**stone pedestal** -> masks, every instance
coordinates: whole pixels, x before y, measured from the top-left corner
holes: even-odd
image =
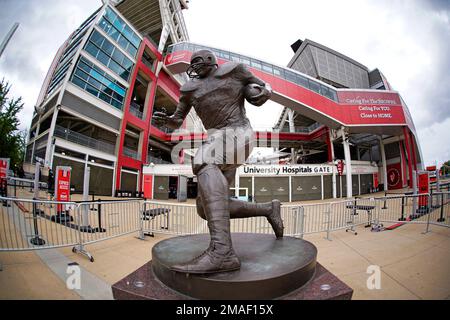
[[[237,233],[232,236],[233,246],[241,262],[241,270],[207,275],[186,274],[172,271],[168,268],[173,264],[188,261],[203,252],[209,246],[209,235],[196,235],[171,238],[160,242],[154,246],[152,252],[154,259],[112,286],[114,299],[148,299],[161,300],[196,299],[227,300],[284,299],[289,300],[306,299],[350,299],[354,291],[316,262],[317,250],[311,243],[297,238],[287,237],[276,239],[274,235]]]

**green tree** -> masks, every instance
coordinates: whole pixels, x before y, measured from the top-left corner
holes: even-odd
[[[445,161],[440,170],[442,171],[442,175],[446,175],[450,174],[450,160],[446,162]]]
[[[4,78],[0,82],[0,158],[10,158],[10,168],[12,169],[22,164],[26,145],[26,130],[19,130],[20,120],[19,122],[18,115],[23,108],[24,104],[21,97],[17,98],[9,98],[8,96],[11,86]]]

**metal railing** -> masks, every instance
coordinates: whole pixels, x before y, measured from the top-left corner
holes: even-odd
[[[323,125],[317,122],[316,122],[308,126],[303,127],[299,126],[295,126],[294,129],[294,133],[310,133],[321,127],[323,127]],[[289,126],[285,126],[279,131],[282,132],[291,132]],[[278,129],[276,128],[272,128],[272,130],[274,129]]]
[[[129,109],[132,114],[140,119],[143,119],[143,111],[142,113],[139,109],[139,105],[138,105],[131,101]]]
[[[114,200],[108,201],[64,202],[0,197],[0,251],[19,251],[45,249],[73,246],[73,252],[79,252],[86,255],[93,262],[93,257],[84,247],[85,245],[140,231],[140,224],[141,200]]]
[[[66,202],[0,197],[0,251],[20,251],[73,246],[73,251],[83,253],[93,262],[93,257],[85,249],[86,245],[136,232],[141,240],[146,235],[164,234],[181,235],[208,233],[207,222],[198,215],[196,205],[191,204],[156,201],[146,201],[135,199],[100,201]],[[284,232],[286,236],[300,237],[315,233],[326,233],[326,238],[331,240],[331,233],[341,229],[357,234],[359,226],[374,228],[386,223],[392,223],[387,229],[392,230],[404,224],[425,224],[427,233],[431,225],[450,227],[450,192],[418,195],[399,195],[376,198],[357,198],[317,204],[283,205],[280,209],[285,228]],[[230,224],[231,232],[260,233],[272,234],[273,231],[265,216],[242,219],[231,219]]]
[[[173,163],[156,157],[152,156],[149,153],[147,156],[147,161],[148,163],[161,164],[173,164]]]
[[[138,159],[138,152],[135,150],[133,150],[129,148],[124,146],[123,149],[123,154],[134,159]]]
[[[17,197],[18,193],[18,191],[23,190],[28,190],[33,193],[34,185],[34,181],[33,179],[29,179],[13,177],[8,177],[7,186],[7,195]],[[39,189],[42,190],[48,191],[48,184],[45,182],[39,182]]]
[[[97,139],[89,137],[85,135],[57,125],[55,129],[54,135],[65,140],[78,144],[91,148],[110,154],[115,154],[115,145],[101,141]]]

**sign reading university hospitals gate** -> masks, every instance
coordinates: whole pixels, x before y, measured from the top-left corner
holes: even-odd
[[[265,176],[293,176],[316,175],[331,175],[333,172],[333,166],[327,165],[245,165],[238,168],[240,176],[259,176],[257,175]]]

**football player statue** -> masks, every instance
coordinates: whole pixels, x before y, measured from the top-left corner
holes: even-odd
[[[197,176],[198,186],[197,209],[198,214],[207,221],[211,239],[209,247],[199,256],[190,261],[172,266],[171,270],[180,272],[201,274],[236,270],[240,268],[240,262],[233,249],[230,228],[230,219],[265,216],[272,227],[277,238],[283,238],[283,222],[280,215],[280,200],[257,204],[230,198],[229,193],[229,185],[234,181],[236,169],[245,162],[252,150],[254,143],[254,134],[245,112],[244,99],[256,106],[260,106],[267,101],[271,94],[271,86],[256,77],[241,63],[229,62],[219,66],[215,56],[210,50],[199,50],[193,54],[187,73],[191,79],[180,88],[179,103],[173,115],[169,116],[164,112],[155,112],[154,117],[157,123],[175,129],[180,127],[193,106],[208,133],[207,139],[199,148],[193,160],[193,173]]]

